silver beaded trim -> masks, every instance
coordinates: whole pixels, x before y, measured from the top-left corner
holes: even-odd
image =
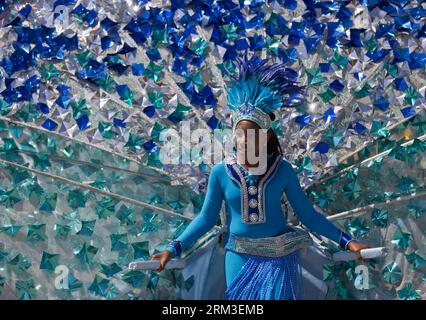
[[[309,246],[313,244],[312,238],[308,232],[300,228],[292,228],[293,230],[280,235],[272,237],[254,238],[242,237],[231,234],[235,243],[230,249],[237,252],[261,256],[276,257],[284,256],[292,252]]]
[[[235,128],[239,121],[244,120],[249,120],[253,121],[259,125],[261,129],[268,129],[271,127],[272,123],[270,116],[259,108],[254,108],[249,114],[245,114],[238,111],[233,111],[232,114],[233,129],[235,130]]]
[[[258,221],[258,215],[256,213],[252,213],[251,215],[250,213],[250,221],[254,222]]]
[[[265,190],[267,185],[272,178],[277,172],[276,168],[282,158],[281,156],[277,156],[273,163],[267,172],[262,179],[258,183],[257,191],[258,193],[256,206],[254,206],[254,202],[251,201],[252,205],[251,206],[248,200],[248,193],[250,192],[245,179],[242,173],[236,164],[236,160],[235,157],[228,160],[228,162],[232,167],[240,178],[241,183],[231,174],[226,170],[229,177],[240,185],[241,195],[242,222],[246,224],[260,224],[266,222],[266,216],[264,212],[265,204]],[[249,205],[252,209],[257,206],[258,212],[257,219],[250,218],[249,213]],[[272,175],[271,179],[267,180],[271,173]],[[249,194],[256,194],[256,192]],[[253,189],[250,190],[253,192]]]
[[[230,178],[232,180],[236,182],[240,187],[240,191],[241,197],[240,195],[241,208],[245,207],[244,206],[243,190],[242,190],[240,182],[230,173],[228,169],[227,166],[225,171]],[[232,159],[228,159],[227,163],[232,165],[233,161]]]
[[[252,208],[256,208],[258,205],[258,203],[256,199],[250,199],[249,202],[249,206]]]
[[[233,170],[234,169],[239,177],[241,182],[240,187],[241,189],[243,202],[242,203],[242,211],[243,215],[242,220],[243,218],[243,223],[263,223],[259,214],[257,221],[251,221],[249,217],[249,212],[247,204],[248,202],[248,197],[247,184],[245,179],[243,175],[237,165],[234,163],[233,165],[232,163]]]
[[[269,171],[265,174],[264,178],[259,182],[258,189],[258,195],[259,211],[259,215],[263,217],[264,216],[265,216],[264,220],[266,221],[266,216],[264,212],[265,208],[265,192],[267,184],[270,182],[275,175],[278,170],[275,170],[280,162],[281,158],[280,156],[277,156]],[[267,178],[272,174],[271,179]]]
[[[253,186],[250,186],[248,190],[249,194],[254,195],[257,193],[257,187],[252,185]]]

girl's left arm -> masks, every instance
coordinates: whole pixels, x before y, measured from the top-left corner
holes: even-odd
[[[304,225],[310,230],[328,238],[339,244],[342,248],[354,251],[360,251],[358,250],[352,250],[351,247],[355,247],[355,243],[350,244],[357,241],[338,228],[323,215],[316,211],[300,184],[297,174],[288,160],[282,159],[284,168],[283,173],[283,179],[287,182],[284,189],[288,200],[293,209]]]

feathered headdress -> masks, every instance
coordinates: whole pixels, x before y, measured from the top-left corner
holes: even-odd
[[[243,58],[238,57],[234,62],[237,72],[235,76],[225,68],[230,76],[230,88],[226,87],[227,93],[227,106],[232,112],[233,126],[234,130],[238,122],[242,120],[250,120],[255,122],[263,129],[271,129],[272,121],[269,113],[282,107],[294,107],[301,104],[304,100],[305,87],[296,85],[297,81],[297,72],[281,63],[267,64],[268,59],[263,59],[255,56],[248,60],[246,54]]]

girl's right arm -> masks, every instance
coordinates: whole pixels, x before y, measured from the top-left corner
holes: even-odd
[[[216,225],[224,196],[220,183],[220,172],[222,163],[218,163],[212,167],[208,181],[206,194],[201,211],[187,227],[182,234],[175,239],[167,248],[165,251],[169,251],[170,254],[164,251],[152,256],[152,259],[156,259],[160,260],[160,267],[159,271],[163,269],[166,262],[170,259],[179,255],[184,251],[191,247],[194,243],[198,239]]]

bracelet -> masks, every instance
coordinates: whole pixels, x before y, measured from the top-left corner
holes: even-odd
[[[173,251],[173,253],[174,257],[179,256],[181,255],[182,251],[182,246],[181,241],[177,240],[173,240],[167,247],[168,249],[172,249],[168,251]]]
[[[339,245],[346,250],[348,245],[351,241],[355,241],[354,239],[344,232],[341,232],[341,236],[339,241]]]

